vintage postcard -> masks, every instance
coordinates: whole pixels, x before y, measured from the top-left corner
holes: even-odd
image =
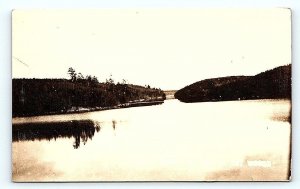
[[[289,181],[291,177],[291,19],[291,10],[286,8],[258,9],[185,9],[93,9],[71,10],[12,10],[12,181],[17,182],[148,181]]]

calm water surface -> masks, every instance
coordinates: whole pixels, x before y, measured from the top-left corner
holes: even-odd
[[[196,181],[210,180],[286,180],[289,170],[289,151],[291,126],[289,122],[290,100],[266,100],[188,103],[182,103],[177,100],[168,100],[162,105],[111,110],[76,114],[41,116],[26,118],[13,118],[13,142],[12,147],[13,181],[122,181],[165,180]]]

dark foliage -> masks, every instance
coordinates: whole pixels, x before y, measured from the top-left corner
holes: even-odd
[[[96,78],[91,77],[87,77],[87,79],[82,79],[82,78],[74,80],[74,78],[69,80],[65,79],[12,79],[12,111],[13,117],[18,116],[23,116],[38,115],[54,113],[65,113],[71,109],[105,107],[109,107],[142,99],[147,101],[158,100],[165,100],[165,95],[162,90],[158,89],[148,88],[129,84],[99,83]]]
[[[175,98],[176,98],[183,102],[192,102],[215,101],[235,100],[258,99],[267,99],[284,98],[291,99],[291,65],[286,65],[275,68],[253,76],[235,76],[219,78],[208,79],[200,81],[185,87],[179,90],[175,94]]]

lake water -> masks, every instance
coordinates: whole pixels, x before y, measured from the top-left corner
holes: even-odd
[[[289,119],[291,105],[289,100],[261,100],[191,103],[182,103],[175,99],[167,100],[161,105],[109,110],[75,114],[42,116],[13,119],[13,138],[12,149],[13,181],[170,181],[237,180],[288,180],[289,168],[290,140],[291,126]]]

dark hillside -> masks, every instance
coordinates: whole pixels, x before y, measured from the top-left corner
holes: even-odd
[[[263,99],[286,98],[291,98],[291,65],[287,65],[285,66],[281,66],[261,73],[254,76],[235,76],[202,80],[200,81],[185,87],[179,90],[175,93],[175,97],[181,101],[186,102],[218,101],[227,100],[234,100],[257,99]]]
[[[232,76],[228,77],[225,77],[209,79],[202,80],[185,87],[182,89],[178,90],[175,94],[175,98],[179,99],[180,101],[187,102],[188,102],[211,101],[220,99],[219,93],[217,90],[224,86],[228,85],[229,83],[233,83],[244,80],[248,78],[247,76]]]
[[[162,90],[148,87],[143,87],[135,85],[129,84],[100,83],[96,81],[88,80],[79,80],[75,81],[64,79],[12,79],[12,108],[13,117],[18,116],[39,115],[53,113],[64,113],[70,110],[77,110],[81,108],[109,107],[134,101],[145,101],[164,100],[165,96]]]

